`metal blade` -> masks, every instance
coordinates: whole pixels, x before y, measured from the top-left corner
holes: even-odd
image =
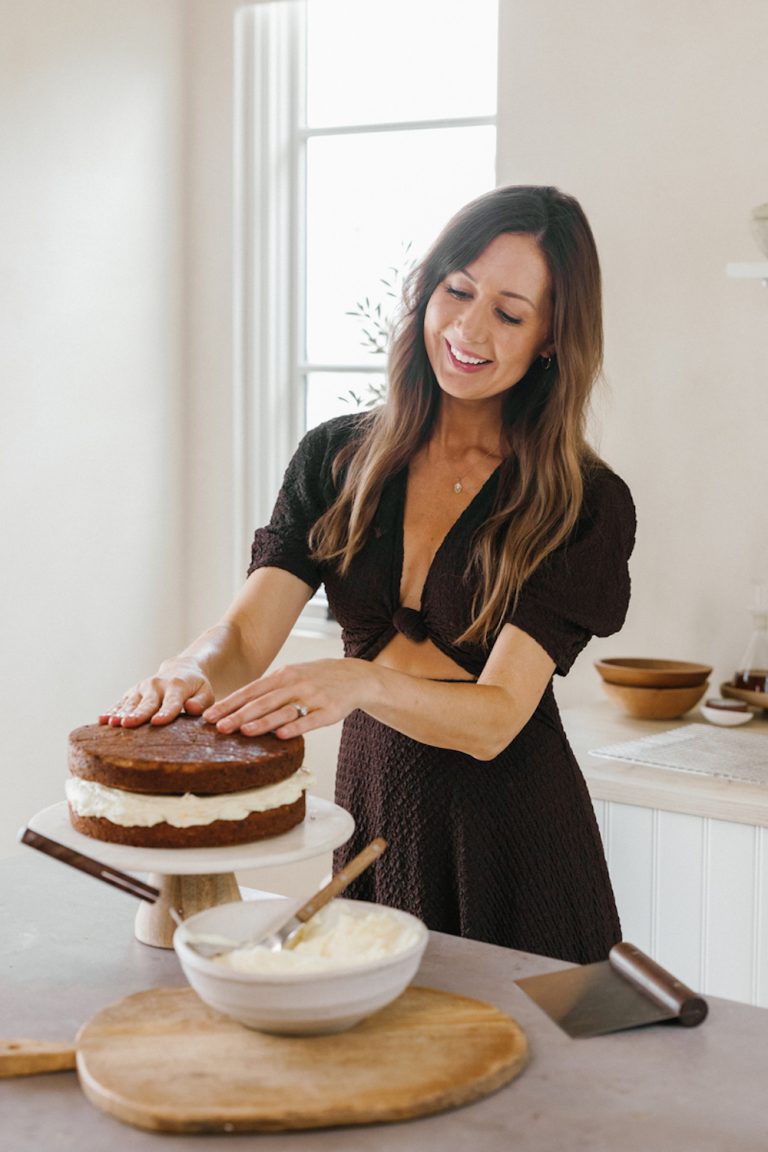
[[[576,1038],[600,1035],[676,1018],[675,1012],[657,1005],[616,972],[608,961],[579,966],[548,974],[524,978],[516,982],[535,1003],[570,1036]]]

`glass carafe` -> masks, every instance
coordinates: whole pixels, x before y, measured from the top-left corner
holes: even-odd
[[[753,621],[752,631],[742,657],[738,665],[732,682],[734,687],[762,693],[768,692],[768,604],[766,600],[766,587],[763,583],[754,585],[753,603],[750,609]]]

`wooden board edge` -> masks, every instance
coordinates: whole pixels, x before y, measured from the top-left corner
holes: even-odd
[[[372,1114],[369,1108],[363,1113],[352,1105],[346,1109],[339,1108],[325,1116],[298,1111],[279,1117],[239,1116],[234,1108],[225,1118],[182,1116],[174,1110],[142,1107],[112,1091],[107,1090],[92,1080],[79,1054],[77,1062],[79,1080],[84,1094],[90,1103],[99,1110],[126,1124],[143,1130],[193,1134],[304,1131],[338,1127],[367,1126],[402,1122],[454,1110],[488,1097],[516,1079],[529,1063],[530,1055],[526,1033],[510,1019],[515,1028],[518,1052],[482,1077],[461,1086],[455,1086],[409,1105],[383,1108]]]

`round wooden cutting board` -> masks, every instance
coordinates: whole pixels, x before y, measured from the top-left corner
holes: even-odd
[[[274,1036],[248,1029],[208,1008],[191,989],[160,988],[138,993],[104,1009],[83,1026],[77,1038],[77,1067],[82,1089],[95,1106],[123,1121],[145,1129],[182,1132],[273,1131],[398,1121],[457,1107],[493,1092],[522,1072],[529,1054],[525,1035],[515,1021],[487,1003],[428,988],[410,987],[392,1004],[343,1034],[310,1037]]]

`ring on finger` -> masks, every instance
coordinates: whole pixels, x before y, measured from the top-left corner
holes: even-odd
[[[299,717],[303,718],[307,716],[309,712],[309,708],[306,706],[298,702],[292,702],[291,706],[296,709]]]

